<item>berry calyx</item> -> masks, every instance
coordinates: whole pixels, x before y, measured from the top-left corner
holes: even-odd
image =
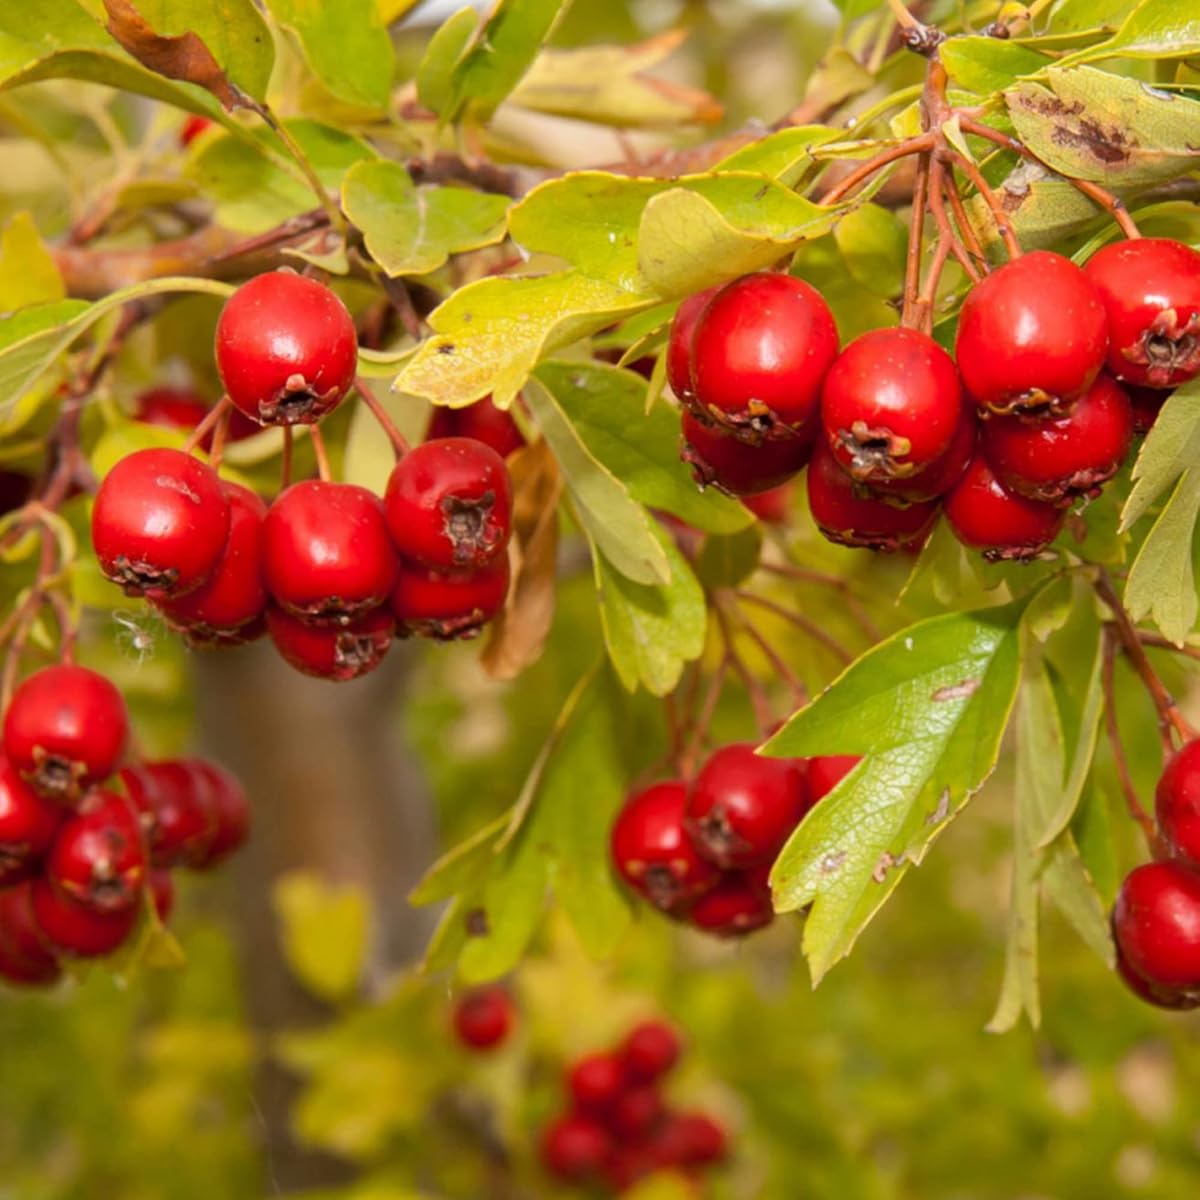
[[[615,1054],[600,1052],[583,1056],[573,1064],[567,1075],[567,1086],[577,1111],[591,1116],[605,1116],[626,1088],[626,1077],[621,1059]]]
[[[633,1080],[644,1083],[654,1082],[671,1070],[678,1061],[683,1049],[681,1038],[674,1028],[663,1021],[649,1020],[634,1027],[627,1035],[621,1045],[620,1052],[626,1075]]]
[[[390,646],[395,629],[394,619],[387,608],[377,608],[343,625],[315,626],[272,606],[267,613],[268,634],[280,656],[298,671],[315,677],[344,682],[360,677],[376,669],[382,662]]]
[[[1118,242],[1102,248],[1085,264],[1084,272],[1097,290],[1106,310],[1110,332],[1108,368],[1116,377],[1135,385],[1172,389],[1200,374],[1200,252],[1175,240],[1163,238],[1142,238]]]
[[[0,978],[12,984],[31,987],[46,987],[58,981],[61,971],[56,957],[46,946],[33,917],[30,883],[26,882],[0,889]]]
[[[1134,869],[1122,883],[1113,912],[1112,924],[1116,944],[1132,971],[1156,987],[1180,991],[1200,991],[1200,874],[1181,862],[1171,860],[1145,864]]]
[[[0,759],[0,888],[18,880],[47,853],[63,818],[63,810],[53,802],[39,795],[23,780],[15,767],[6,760]]]
[[[688,297],[681,302],[671,323],[666,360],[666,378],[673,394],[684,404],[691,404],[696,399],[692,379],[692,362],[693,344],[696,326],[707,305],[720,289],[715,287]]]
[[[415,635],[443,641],[468,639],[477,635],[504,607],[510,583],[510,570],[507,557],[478,571],[439,571],[403,562],[389,601],[391,610],[396,620],[398,637]]]
[[[64,821],[55,838],[46,861],[46,874],[54,887],[74,901],[97,912],[110,913],[130,908],[137,902],[145,885],[148,863],[146,844],[136,811],[127,798],[115,792],[97,789],[85,796],[77,811]]]
[[[336,407],[351,388],[357,367],[357,338],[353,320],[338,296],[323,284],[285,270],[262,274],[242,285],[225,304],[217,324],[215,342],[216,365],[226,392],[236,407],[248,417],[264,425],[312,424]]]
[[[967,391],[985,412],[1010,413],[1066,412],[1076,397],[1091,385],[1105,362],[1108,346],[1108,323],[1100,292],[1082,270],[1065,257],[1046,251],[1034,251],[1003,265],[972,288],[962,306],[954,354]]]
[[[963,478],[945,499],[945,513],[952,530],[962,544],[982,552],[988,561],[1022,561],[1037,558],[1059,534],[1066,515],[1062,508],[1020,496],[1003,486],[984,457],[980,454],[970,464]]]
[[[930,464],[908,477],[878,480],[870,485],[870,492],[878,498],[901,504],[908,504],[935,500],[945,495],[960,481],[976,452],[979,426],[974,405],[965,401],[954,436],[948,449]]]
[[[838,785],[861,761],[861,756],[849,755],[847,756],[818,756],[808,759],[808,785],[810,806],[814,806]]]
[[[883,480],[906,479],[930,466],[950,449],[963,414],[958,373],[950,356],[929,336],[917,330],[901,327],[869,331],[851,342],[835,360],[823,383],[821,411],[824,434],[838,462],[857,482],[874,483]]]
[[[496,406],[491,397],[487,396],[478,401],[460,408],[435,406],[425,433],[425,442],[454,437],[469,438],[484,443],[504,459],[527,443],[511,413]]]
[[[1155,798],[1156,817],[1158,828],[1172,855],[1200,870],[1200,741],[1192,741],[1183,746],[1167,763],[1157,784]]]
[[[612,1137],[601,1124],[586,1117],[575,1115],[568,1115],[557,1119],[547,1127],[542,1136],[540,1150],[543,1165],[550,1174],[567,1183],[584,1183],[598,1178],[609,1160],[614,1148]]]
[[[726,494],[743,497],[756,495],[776,488],[792,479],[809,461],[816,436],[815,426],[802,436],[770,440],[754,445],[741,440],[722,426],[699,418],[686,409],[681,416],[681,459],[691,467],[694,479],[700,487],[714,486]]]
[[[721,938],[739,938],[768,925],[774,920],[774,912],[769,892],[762,886],[761,877],[755,878],[749,872],[733,871],[725,874],[718,883],[694,904],[688,914],[688,919],[697,928]]]
[[[831,311],[819,292],[804,281],[786,274],[765,272],[740,278],[720,289],[701,313],[693,333],[691,379],[696,411],[751,442],[810,434],[818,421],[821,384],[838,351],[838,333]]]
[[[453,1021],[455,1033],[462,1044],[474,1050],[488,1050],[496,1048],[509,1036],[515,1021],[515,1010],[508,992],[500,986],[493,985],[473,989],[462,996],[454,1006]]]
[[[4,719],[3,746],[9,762],[39,794],[62,801],[72,801],[86,788],[110,776],[124,753],[129,733],[128,713],[117,687],[96,672],[75,665],[63,664],[45,668],[28,677],[15,691]]]
[[[118,462],[101,482],[92,511],[91,540],[103,574],[131,596],[145,595],[153,599],[180,596],[198,587],[210,577],[226,544],[231,514],[219,478],[209,466],[181,450],[154,448],[136,451]]]
[[[31,905],[34,922],[47,948],[57,954],[81,958],[101,957],[112,953],[128,939],[138,922],[140,911],[137,905],[115,911],[103,912],[80,903],[52,886],[45,877],[38,877],[31,884]]]

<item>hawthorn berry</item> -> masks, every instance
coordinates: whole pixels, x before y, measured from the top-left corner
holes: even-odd
[[[1143,435],[1149,432],[1156,422],[1163,406],[1171,394],[1171,390],[1163,390],[1143,387],[1127,384],[1125,388],[1131,402],[1134,431],[1138,435]]]
[[[768,492],[791,480],[809,461],[816,435],[815,426],[801,436],[771,440],[754,445],[741,440],[720,426],[701,419],[685,409],[681,418],[681,459],[691,467],[694,480],[702,487],[713,486],[730,495],[745,497]]]
[[[190,760],[164,760],[125,768],[120,774],[120,780],[130,801],[138,815],[153,867],[201,866],[206,862],[218,829],[216,812],[208,782]]]
[[[229,537],[230,509],[217,474],[206,464],[179,449],[154,448],[137,451],[120,460],[104,478],[95,497],[91,523],[92,544],[104,575],[131,596],[145,595],[153,599],[180,596],[198,587],[210,577]]]
[[[425,442],[454,437],[474,439],[487,445],[501,457],[506,458],[527,443],[511,413],[497,407],[490,396],[458,409],[435,405],[425,435]]]
[[[713,864],[700,856],[688,835],[685,825],[687,786],[679,780],[657,783],[628,798],[614,824],[611,837],[611,855],[618,873],[634,889],[663,911],[673,913],[717,883],[719,871]]]
[[[692,380],[695,410],[752,443],[768,438],[810,435],[819,420],[820,388],[838,350],[838,333],[831,311],[818,291],[803,281],[787,274],[764,272],[736,279],[715,294],[698,318],[692,340]]]
[[[984,457],[980,455],[973,460],[959,484],[947,495],[944,504],[947,519],[955,535],[962,544],[982,552],[988,561],[1016,561],[1034,559],[1045,550],[1060,532],[1066,515],[1062,508],[1018,495],[1003,486]]]
[[[138,923],[140,908],[135,906],[108,912],[101,911],[80,903],[52,886],[45,877],[37,877],[31,884],[31,905],[34,922],[49,950],[62,955],[83,958],[101,957],[113,952],[127,940]]]
[[[30,882],[22,882],[12,886],[0,888],[0,978],[12,984],[34,987],[48,986],[58,981],[61,971],[56,957],[47,947],[33,917]]]
[[[1169,1010],[1184,1011],[1200,1007],[1200,990],[1188,991],[1177,990],[1156,985],[1138,974],[1129,964],[1122,952],[1118,949],[1116,956],[1116,973],[1130,991],[1140,999],[1156,1007]]]
[[[683,1112],[670,1115],[656,1139],[656,1154],[663,1165],[690,1167],[712,1165],[725,1159],[728,1153],[728,1137],[723,1127],[706,1114],[698,1112]]]
[[[813,518],[821,532],[828,539],[841,545],[891,552],[915,546],[921,542],[936,519],[938,508],[934,502],[919,502],[904,506],[887,503],[864,486],[857,484],[841,469],[828,446],[822,441],[818,441],[809,465],[807,484],[809,505]]]
[[[503,609],[509,589],[510,571],[507,556],[477,571],[439,571],[403,562],[389,601],[397,626],[398,636],[418,635],[444,641],[472,638]]]
[[[1169,860],[1144,864],[1134,869],[1122,883],[1113,912],[1112,923],[1116,945],[1133,972],[1155,987],[1179,991],[1200,990],[1200,873],[1180,861]]]
[[[540,1146],[541,1159],[548,1172],[564,1182],[583,1183],[594,1180],[600,1176],[614,1150],[613,1138],[600,1123],[579,1115],[566,1115],[552,1122],[543,1133]]]
[[[84,789],[111,776],[124,752],[130,731],[125,702],[114,685],[95,671],[69,663],[44,668],[27,677],[14,693],[4,719],[3,735],[4,751],[11,765],[39,794],[63,801],[73,800]]]
[[[394,618],[386,608],[377,608],[356,618],[346,625],[314,626],[272,606],[267,612],[268,633],[277,651],[289,664],[302,673],[339,682],[349,681],[371,672],[381,664],[390,646],[395,630]]]
[[[764,492],[742,496],[742,503],[763,523],[769,525],[785,525],[790,517],[794,490],[793,485],[789,482],[769,489]]]
[[[964,401],[963,410],[950,446],[939,458],[910,477],[878,480],[870,485],[870,491],[879,498],[895,503],[908,504],[935,500],[945,495],[959,482],[976,452],[979,426],[974,405]]]
[[[188,431],[192,430],[210,414],[210,405],[204,397],[190,388],[159,386],[140,393],[135,400],[134,416],[137,421],[157,427]],[[230,412],[226,438],[230,442],[242,440],[260,430],[260,426],[235,409]],[[209,452],[214,437],[210,432],[200,442],[201,448]]]
[[[263,572],[268,592],[278,605],[295,616],[310,621],[348,623],[384,603],[396,581],[399,566],[379,498],[366,488],[351,484],[312,480],[293,484],[278,497],[267,512],[263,530]]]
[[[216,763],[203,759],[191,762],[191,767],[200,777],[201,795],[206,793],[214,827],[211,839],[201,854],[189,864],[197,869],[208,870],[217,867],[246,842],[250,829],[250,810],[245,791],[237,777]]]
[[[512,508],[511,485],[505,462],[491,447],[470,438],[454,437],[427,442],[412,449],[397,463],[389,479],[384,498],[387,526],[397,547],[407,559],[438,570],[459,570],[481,567],[497,560],[504,552],[511,534]]]
[[[63,812],[59,806],[37,794],[21,777],[16,768],[6,760],[0,759],[0,888],[18,880],[47,853],[62,820]]]
[[[1166,764],[1156,788],[1156,817],[1158,828],[1172,855],[1200,870],[1200,741],[1192,741],[1183,746]]]
[[[696,400],[692,382],[692,358],[694,334],[699,319],[709,302],[720,289],[714,287],[688,297],[682,301],[676,311],[670,327],[666,364],[666,379],[673,393],[684,404],[691,404]]]
[[[577,1111],[591,1116],[602,1116],[609,1112],[618,1098],[624,1091],[627,1083],[623,1063],[618,1055],[604,1052],[599,1052],[583,1056],[575,1062],[568,1072],[567,1086]]]
[[[671,1070],[677,1063],[682,1051],[682,1041],[676,1029],[661,1020],[649,1020],[639,1024],[628,1033],[621,1045],[620,1052],[626,1075],[636,1081],[646,1083],[655,1081]]]
[[[1101,294],[1089,278],[1069,259],[1048,251],[1033,251],[1003,265],[973,287],[963,303],[958,326],[955,357],[967,391],[986,413],[1066,412],[1075,398],[1091,385],[1104,363],[1108,347],[1108,324]]]
[[[169,869],[155,868],[148,873],[147,888],[159,923],[167,924],[174,910],[175,902],[175,887],[172,873]]]
[[[649,1136],[665,1115],[665,1107],[662,1095],[654,1084],[642,1084],[626,1088],[614,1099],[609,1116],[609,1124],[618,1137],[626,1142],[640,1142]]]
[[[216,327],[215,348],[216,364],[227,395],[242,413],[263,425],[313,424],[343,399],[353,383],[357,366],[357,336],[352,318],[337,295],[321,283],[286,270],[264,273],[243,284],[225,304]]]
[[[186,118],[179,131],[179,141],[184,148],[215,124],[211,119],[197,114],[193,114]]]
[[[1123,389],[1107,375],[1101,375],[1064,415],[1032,419],[1019,416],[993,417],[984,424],[983,450],[993,471],[1006,488],[1030,499],[1067,506],[1082,496],[1097,497],[1102,484],[1115,475],[1125,460],[1133,440],[1133,417],[1130,402]]]
[[[808,759],[808,786],[810,807],[814,806],[838,785],[861,760],[861,756],[849,755],[847,756],[816,756]]]
[[[1185,244],[1167,238],[1141,238],[1110,244],[1091,256],[1083,271],[1097,289],[1106,310],[1110,333],[1108,368],[1116,377],[1132,384],[1160,388],[1174,388],[1200,374],[1200,253]]]
[[[717,749],[706,761],[689,787],[685,826],[698,852],[724,869],[744,868],[773,860],[809,807],[806,760],[758,756],[753,743],[736,743]]]
[[[474,1050],[490,1050],[500,1045],[510,1034],[515,1018],[515,1011],[510,997],[504,988],[494,985],[472,989],[460,998],[454,1008],[453,1021],[455,1032],[461,1043]]]
[[[128,799],[117,792],[95,789],[84,797],[77,810],[65,820],[58,831],[46,861],[46,875],[54,887],[74,901],[97,912],[112,913],[132,907],[140,897],[145,884],[148,865],[147,847],[137,813]]]
[[[725,873],[717,884],[697,900],[688,913],[688,919],[696,928],[723,938],[738,938],[768,925],[774,920],[774,911],[769,893],[762,885],[761,874],[756,878],[745,871],[730,871]]]

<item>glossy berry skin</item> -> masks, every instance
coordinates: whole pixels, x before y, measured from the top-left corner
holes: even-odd
[[[719,878],[719,869],[699,855],[684,827],[688,787],[678,780],[656,784],[630,797],[615,821],[611,837],[611,856],[617,871],[626,882],[658,908],[667,912],[677,911],[712,887]]]
[[[161,923],[166,924],[173,913],[175,905],[175,888],[173,876],[170,870],[157,868],[150,870],[147,881],[147,889],[157,917]]]
[[[810,807],[815,805],[837,786],[862,759],[858,756],[818,756],[808,759],[808,783]]]
[[[158,606],[171,627],[189,634],[194,632],[197,646],[210,644],[224,634],[234,633],[262,615],[268,603],[264,578],[264,527],[268,510],[263,500],[250,490],[238,484],[223,481],[221,486],[229,505],[230,521],[226,544],[207,581],[185,596],[162,601]]]
[[[1119,949],[1116,956],[1116,973],[1128,989],[1141,1000],[1164,1010],[1185,1011],[1200,1007],[1200,989],[1192,991],[1183,991],[1166,988],[1154,984],[1137,974],[1129,964]]]
[[[1065,415],[1030,419],[1017,416],[993,418],[984,423],[982,450],[1003,486],[1030,499],[1067,506],[1083,496],[1097,497],[1103,484],[1120,470],[1133,440],[1133,413],[1125,391],[1108,376],[1102,374]]]
[[[963,478],[944,500],[946,517],[956,537],[965,546],[982,552],[988,561],[1019,561],[1033,559],[1043,552],[1058,535],[1065,520],[1065,513],[1062,508],[1017,495],[1001,484],[984,456],[979,455],[972,462]]]
[[[675,1066],[682,1052],[682,1041],[675,1029],[664,1021],[648,1020],[634,1027],[627,1035],[621,1045],[620,1052],[626,1076],[637,1082],[648,1083],[658,1080]]]
[[[53,801],[39,795],[23,780],[15,767],[4,759],[0,759],[0,888],[19,879],[47,853],[63,818],[63,809]]]
[[[753,743],[735,743],[716,750],[704,763],[689,788],[686,827],[699,853],[724,869],[749,867],[772,861],[809,808],[806,760],[758,756]]]
[[[1083,269],[1099,293],[1106,310],[1110,332],[1107,368],[1118,378],[1132,384],[1157,388],[1174,388],[1200,374],[1200,252],[1170,238],[1143,238],[1112,243],[1095,253]]]
[[[120,775],[121,783],[138,816],[154,867],[164,868],[201,866],[206,862],[217,831],[217,816],[207,780],[190,760],[164,760],[124,769]]]
[[[242,285],[224,306],[216,328],[215,348],[216,364],[226,392],[240,412],[264,425],[312,424],[336,407],[352,386],[357,366],[357,336],[352,318],[337,295],[320,283],[284,270],[262,274]]]
[[[190,432],[209,415],[211,407],[207,400],[192,389],[163,386],[150,389],[139,394],[135,401],[134,418],[148,425]],[[236,410],[231,410],[226,439],[230,442],[241,440],[259,431],[261,427]],[[200,442],[201,448],[209,452],[214,437],[210,432]]]
[[[984,411],[993,413],[1067,411],[1074,399],[1091,385],[1105,362],[1108,346],[1108,322],[1100,293],[1080,268],[1066,258],[1048,251],[1034,251],[1002,266],[973,287],[962,306],[954,354],[966,389]]]
[[[977,419],[977,411],[973,403],[964,403],[958,424],[949,448],[930,464],[908,477],[874,481],[870,486],[870,492],[879,498],[902,505],[936,500],[950,491],[961,479],[976,453],[981,422]]]
[[[1155,804],[1158,829],[1173,856],[1200,870],[1200,741],[1192,741],[1183,746],[1167,763],[1156,787]]]
[[[692,404],[696,400],[692,380],[692,360],[693,342],[697,324],[708,303],[720,289],[711,288],[686,298],[680,304],[672,321],[669,334],[666,365],[666,378],[672,392],[684,404]]]
[[[350,484],[312,480],[292,485],[277,498],[265,517],[262,566],[268,592],[279,606],[296,616],[311,621],[346,623],[384,603],[396,581],[399,565],[378,498],[366,488]]]
[[[495,1049],[507,1039],[515,1021],[515,1012],[512,1001],[504,988],[493,985],[473,989],[462,996],[456,1003],[453,1014],[454,1029],[459,1041],[469,1049],[480,1051]]]
[[[613,1102],[609,1117],[609,1122],[613,1130],[624,1143],[639,1142],[650,1136],[665,1114],[663,1098],[657,1087],[652,1084],[644,1084],[626,1088]]]
[[[482,442],[496,452],[501,458],[506,458],[526,444],[525,439],[510,412],[497,407],[489,396],[462,408],[435,406],[424,439],[430,441],[453,437],[467,438]]]
[[[503,609],[509,589],[510,569],[507,557],[478,571],[437,571],[403,562],[389,601],[397,626],[397,636],[416,635],[442,641],[469,639],[476,636]]]
[[[383,662],[395,631],[395,620],[387,608],[377,608],[343,625],[313,626],[273,606],[267,613],[268,634],[280,656],[298,671],[315,677],[344,682],[360,677],[376,669]]]
[[[569,1115],[561,1117],[548,1126],[541,1137],[540,1152],[543,1165],[550,1174],[565,1183],[585,1183],[599,1177],[614,1149],[612,1137],[601,1124],[584,1116]]]
[[[183,451],[171,449],[138,450],[118,462],[101,483],[94,502],[91,525],[92,544],[104,575],[131,596],[144,595],[152,599],[182,595],[200,586],[209,577],[221,555],[228,535],[230,512],[218,476],[209,466]]]
[[[46,861],[45,872],[54,887],[74,901],[94,911],[108,913],[125,910],[136,904],[144,888],[149,864],[146,843],[136,810],[126,797],[116,792],[96,789],[86,795],[77,810],[64,821],[55,838]]]
[[[622,1061],[618,1055],[600,1052],[583,1056],[574,1063],[567,1074],[567,1086],[577,1111],[591,1116],[602,1116],[610,1112],[618,1098],[625,1090],[627,1082]]]
[[[1144,864],[1134,869],[1122,883],[1113,912],[1113,932],[1118,949],[1134,973],[1157,987],[1179,991],[1200,990],[1200,874],[1185,864],[1174,860]]]
[[[776,488],[792,479],[809,461],[816,435],[815,427],[796,437],[771,440],[753,445],[739,439],[723,427],[698,418],[686,410],[681,417],[681,459],[691,467],[694,479],[700,487],[713,486],[726,494],[744,497],[758,495]]]
[[[250,831],[251,818],[249,805],[245,791],[237,777],[216,763],[200,759],[192,761],[190,765],[200,778],[200,785],[207,795],[214,826],[211,838],[201,854],[196,855],[190,865],[195,869],[210,870],[219,866],[247,841]]]
[[[769,893],[762,887],[761,879],[751,878],[748,872],[732,871],[725,874],[717,885],[700,898],[688,912],[688,919],[698,929],[722,938],[738,938],[769,925],[775,917]]]
[[[32,881],[31,902],[33,918],[45,944],[50,951],[61,955],[82,958],[102,957],[113,952],[127,940],[138,923],[141,908],[137,905],[111,912],[103,912],[82,904],[56,888],[43,876]]]
[[[818,442],[809,465],[807,484],[809,505],[813,518],[821,532],[827,539],[846,546],[893,552],[918,544],[928,532],[937,516],[937,503],[916,503],[903,507],[887,503],[853,481],[841,468],[824,442]]]
[[[424,443],[405,454],[391,473],[384,498],[387,525],[396,546],[407,559],[438,570],[477,569],[497,560],[505,551],[511,532],[512,509],[511,484],[503,459],[487,445],[469,438],[453,437]]]
[[[750,442],[809,434],[819,421],[820,387],[838,351],[838,335],[832,314],[820,294],[807,283],[790,275],[765,272],[744,277],[725,286],[712,298],[697,322],[692,341],[692,380],[695,410]]]
[[[728,1138],[724,1128],[706,1114],[698,1112],[681,1112],[669,1116],[655,1143],[656,1158],[665,1166],[695,1167],[712,1165],[726,1159],[728,1152]]]
[[[11,765],[40,794],[65,802],[74,800],[83,789],[108,777],[114,771],[125,750],[130,728],[125,704],[115,685],[98,673],[76,665],[61,664],[37,671],[18,686],[5,714],[3,732],[4,751]]]
[[[1156,422],[1163,405],[1172,393],[1170,390],[1162,390],[1126,385],[1125,389],[1129,397],[1132,410],[1134,430],[1136,435],[1143,435],[1149,432]]]
[[[46,946],[33,918],[30,882],[0,888],[0,978],[11,984],[30,987],[45,987],[54,984],[62,974],[56,957]]]
[[[949,355],[929,336],[917,330],[899,327],[873,330],[853,340],[835,360],[824,380],[821,404],[823,432],[838,462],[855,480],[865,483],[907,478],[929,466],[950,450],[962,416],[962,399],[957,370]]]
[[[778,526],[787,524],[791,514],[794,491],[792,483],[784,483],[764,492],[743,496],[743,504],[764,524]]]

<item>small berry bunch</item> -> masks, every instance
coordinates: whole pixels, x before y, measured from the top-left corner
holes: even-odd
[[[503,607],[509,584],[507,550],[512,518],[511,484],[503,457],[477,436],[438,436],[410,450],[362,385],[357,388],[392,438],[399,457],[382,498],[363,487],[331,481],[317,422],[336,407],[356,382],[357,344],[353,320],[336,295],[320,283],[286,272],[273,272],[245,283],[224,306],[216,332],[216,359],[227,397],[192,430],[196,445],[214,424],[213,466],[180,449],[145,449],[118,462],[99,487],[92,514],[92,543],[103,573],[130,595],[145,597],[193,647],[238,645],[268,634],[282,658],[303,673],[336,680],[353,679],[379,666],[394,637],[415,635],[443,640],[472,637]],[[218,476],[219,450],[234,414],[261,425],[309,426],[322,477],[286,484],[269,507],[255,492]],[[476,406],[475,425],[485,425],[491,441],[503,437],[506,414]],[[162,403],[149,411],[164,418]],[[449,418],[467,426],[471,417]]]
[[[110,955],[132,937],[149,897],[161,922],[169,917],[173,901],[171,869],[184,866],[203,871],[217,866],[242,844],[248,832],[249,810],[238,780],[220,767],[200,759],[120,767],[130,732],[123,698],[109,680],[85,668],[63,663],[37,671],[18,687],[4,716],[0,782],[0,976],[18,985],[45,986],[58,981],[62,959],[89,959]],[[121,791],[109,785],[115,774]]]
[[[629,797],[614,824],[611,835],[611,857],[617,873],[636,892],[666,915],[721,938],[739,938],[770,924],[774,916],[768,877],[776,856],[801,820],[860,760],[856,757],[832,756],[803,759],[778,759],[759,756],[752,743],[733,743],[712,752],[689,785],[679,779],[657,783]]]
[[[635,1027],[614,1051],[593,1053],[576,1060],[565,1073],[570,1110],[552,1121],[542,1134],[541,1155],[547,1171],[562,1182],[622,1192],[656,1170],[678,1169],[695,1177],[724,1160],[728,1153],[727,1136],[721,1125],[702,1111],[672,1111],[661,1092],[660,1084],[682,1056],[681,1038],[672,1027],[660,1021],[647,1021]]]
[[[516,1023],[516,1010],[508,991],[499,985],[489,985],[471,989],[458,999],[453,1009],[452,1019],[455,1035],[463,1046],[472,1051],[485,1052],[497,1049],[508,1039]]]

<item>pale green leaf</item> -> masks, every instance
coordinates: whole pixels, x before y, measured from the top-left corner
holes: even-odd
[[[1200,12],[1190,3],[1179,0],[1143,0],[1132,12],[1110,40],[1097,47],[1081,52],[1074,57],[1076,62],[1116,56],[1134,58],[1166,58],[1189,57],[1200,53]]]
[[[833,236],[847,268],[855,279],[866,288],[885,298],[897,297],[903,290],[907,244],[907,226],[893,213],[875,204],[864,204],[840,217],[833,229]]]
[[[1048,851],[1041,875],[1046,897],[1051,900],[1089,948],[1110,967],[1114,966],[1115,958],[1107,911],[1095,884],[1087,873],[1072,836],[1061,837]]]
[[[478,25],[478,17],[473,7],[467,6],[450,16],[429,40],[417,69],[416,80],[418,98],[423,105],[447,119],[453,115],[454,93],[454,70],[467,51]]]
[[[31,215],[26,211],[15,215],[0,233],[0,312],[9,312],[32,305],[60,301],[66,296],[63,281],[53,257],[41,238]]]
[[[276,912],[282,926],[281,941],[289,967],[303,985],[322,999],[335,1002],[347,999],[354,993],[362,976],[366,956],[369,915],[368,903],[362,892],[354,887],[333,888],[314,873],[296,871],[282,876],[274,883],[273,898]]]
[[[1003,90],[1019,78],[1037,74],[1054,61],[1028,47],[987,36],[968,36],[949,39],[941,48],[940,57],[952,83],[969,91],[988,96]]]
[[[1183,385],[1168,398],[1140,449],[1132,473],[1134,484],[1122,513],[1121,530],[1129,530],[1170,487],[1174,485],[1182,473],[1200,460],[1200,381]]]

